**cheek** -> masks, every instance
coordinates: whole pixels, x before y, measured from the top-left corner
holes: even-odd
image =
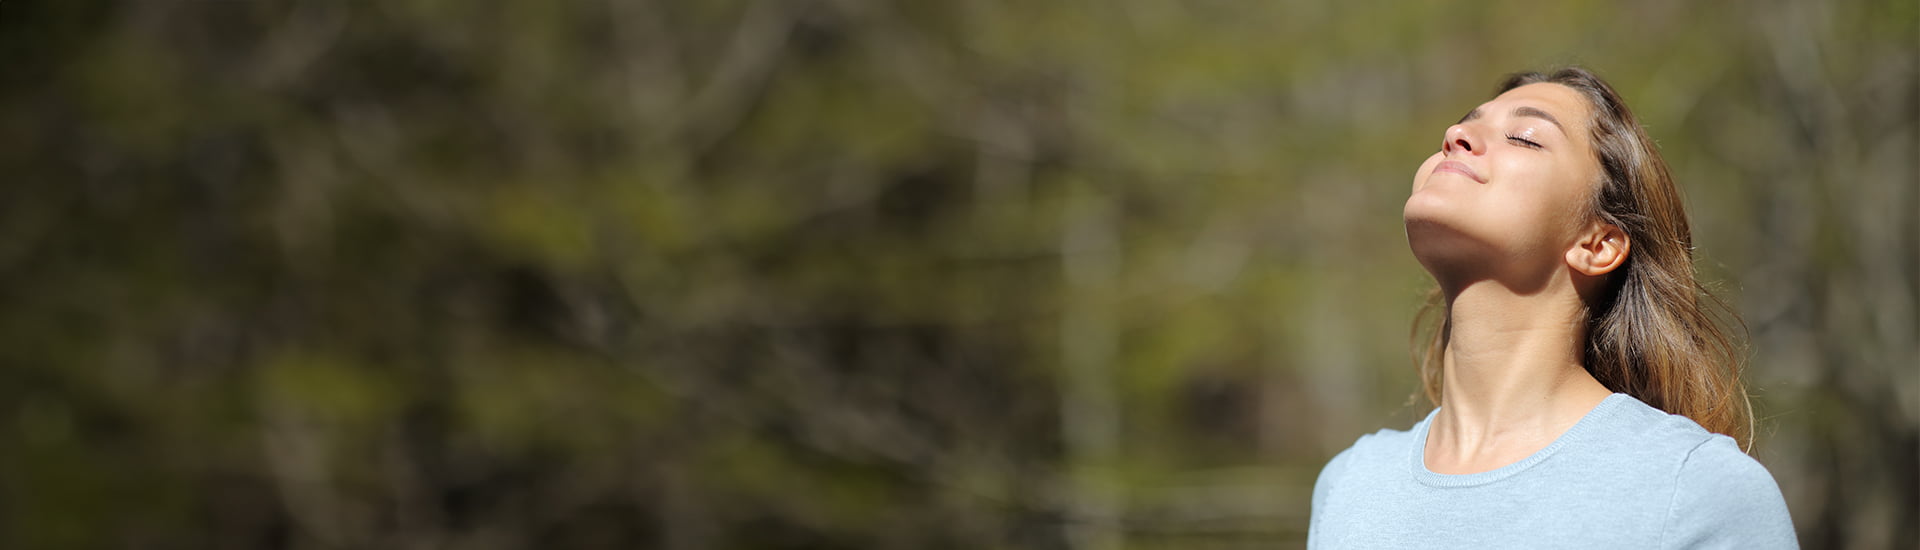
[[[1569,227],[1585,224],[1589,204],[1598,190],[1597,168],[1574,162],[1552,163],[1540,174],[1542,185],[1538,192],[1541,196],[1547,210],[1556,218]]]
[[[1532,229],[1542,237],[1557,241],[1566,233],[1584,224],[1586,216],[1586,206],[1594,184],[1590,175],[1577,167],[1548,162],[1523,162],[1503,167],[1516,176],[1502,194],[1503,208],[1515,215],[1516,221]]]

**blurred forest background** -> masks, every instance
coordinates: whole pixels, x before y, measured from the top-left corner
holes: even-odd
[[[1303,545],[1311,485],[1323,461],[1362,434],[1423,416],[1406,341],[1428,279],[1406,250],[1399,214],[1414,171],[1448,126],[1511,71],[1580,62],[1610,76],[1659,141],[1689,199],[1703,271],[1746,317],[1760,427],[1755,454],[1778,478],[1808,548],[1913,548],[1920,540],[1920,88],[1920,6],[1913,1],[1446,3],[1120,0],[1067,2],[834,0],[5,2],[0,2],[0,163],[0,546],[11,548],[1283,548]]]

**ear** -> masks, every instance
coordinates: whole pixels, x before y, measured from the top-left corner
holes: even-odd
[[[1592,277],[1602,276],[1615,270],[1625,262],[1630,250],[1630,240],[1623,230],[1613,224],[1596,221],[1574,246],[1567,251],[1566,259],[1570,267],[1581,274]]]

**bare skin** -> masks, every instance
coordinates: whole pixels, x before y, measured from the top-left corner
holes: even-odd
[[[1404,211],[1410,246],[1447,295],[1451,326],[1450,342],[1444,353],[1442,403],[1429,428],[1424,455],[1427,469],[1444,474],[1469,474],[1497,469],[1537,453],[1569,429],[1611,393],[1582,367],[1580,355],[1585,341],[1582,296],[1625,262],[1630,243],[1621,229],[1588,216],[1587,202],[1598,186],[1599,167],[1589,142],[1587,102],[1576,92],[1558,84],[1520,86],[1486,103],[1445,132],[1442,148],[1421,166]]]

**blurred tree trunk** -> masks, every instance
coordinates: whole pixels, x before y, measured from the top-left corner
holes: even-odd
[[[1114,370],[1117,340],[1113,302],[1120,253],[1111,201],[1097,191],[1082,187],[1072,190],[1065,209],[1060,248],[1066,284],[1060,331],[1063,378],[1060,413],[1067,454],[1069,524],[1067,536],[1071,546],[1078,550],[1116,550],[1124,546],[1120,522],[1125,511],[1125,498],[1116,465],[1122,412],[1119,407]]]

